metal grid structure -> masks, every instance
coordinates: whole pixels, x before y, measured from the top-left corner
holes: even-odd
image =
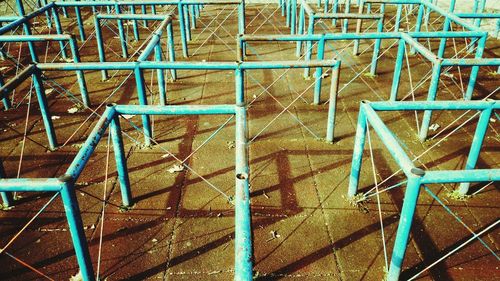
[[[339,0],[318,2],[315,7],[307,1],[280,1],[278,8],[286,18],[291,34],[247,34],[245,14],[245,1],[204,0],[198,1],[94,1],[31,3],[16,0],[18,16],[1,16],[0,40],[3,44],[2,57],[9,57],[9,42],[26,42],[29,49],[29,58],[16,58],[17,70],[28,64],[11,79],[1,83],[0,93],[5,109],[13,108],[11,95],[27,78],[32,77],[32,87],[36,93],[50,149],[56,149],[58,145],[47,101],[45,85],[51,80],[43,73],[52,72],[75,72],[81,99],[76,101],[101,117],[66,172],[60,178],[32,179],[8,179],[0,168],[0,189],[5,207],[14,205],[12,192],[57,192],[54,196],[0,252],[12,256],[5,250],[33,220],[60,194],[63,202],[82,278],[87,281],[95,279],[81,220],[74,185],[103,135],[109,129],[108,148],[111,139],[115,156],[123,203],[125,207],[132,205],[132,199],[118,115],[141,115],[142,128],[134,125],[135,129],[143,134],[145,147],[155,143],[150,115],[201,115],[224,114],[235,115],[221,126],[236,118],[235,198],[226,195],[200,176],[211,187],[223,194],[235,207],[235,255],[234,280],[252,280],[252,238],[247,147],[282,114],[288,111],[300,125],[317,137],[300,119],[288,110],[310,88],[314,88],[313,103],[320,106],[322,81],[332,72],[328,105],[326,140],[333,143],[334,137],[337,96],[343,89],[339,89],[340,69],[346,58],[328,42],[345,41],[353,43],[353,55],[359,55],[372,48],[360,51],[360,40],[375,40],[369,74],[375,77],[383,40],[394,41],[398,48],[389,102],[362,102],[358,122],[349,190],[349,196],[357,203],[382,191],[364,193],[361,199],[356,194],[364,141],[370,123],[408,177],[406,194],[391,262],[389,267],[384,247],[389,280],[398,280],[420,188],[432,193],[424,184],[462,182],[458,192],[462,195],[468,193],[468,182],[500,181],[498,169],[474,170],[490,118],[498,108],[498,102],[485,101],[481,102],[471,101],[480,67],[500,65],[499,58],[482,59],[489,34],[480,28],[482,18],[499,19],[498,14],[482,13],[486,1],[477,1],[473,12],[454,14],[455,0],[451,1],[450,10],[446,11],[429,1],[375,0],[357,1],[358,13],[351,13],[351,1],[344,1],[343,13],[339,13]],[[479,122],[466,166],[466,171],[446,171],[432,172],[418,169],[404,152],[399,143],[377,115],[375,111],[424,111],[421,126],[417,123],[420,141],[426,141],[434,110],[481,110]],[[288,70],[303,67],[305,77],[309,77],[311,68],[315,68],[314,81],[287,106],[278,103],[284,109],[252,138],[247,140],[247,128],[246,111],[259,96],[250,101],[245,93],[245,77],[251,70],[280,69]],[[236,5],[238,32],[234,51],[237,62],[216,62],[176,61],[173,22],[175,16],[178,20],[183,58],[188,58],[188,42],[192,40],[191,32],[206,5]],[[192,105],[167,105],[167,71],[174,82],[186,70],[221,70],[234,72],[235,80],[235,105],[196,106]],[[84,72],[101,71],[102,80],[109,80],[119,71],[131,72],[124,81],[134,75],[139,105],[107,105],[103,114],[96,112],[107,100],[99,100],[99,107],[92,107]],[[408,55],[417,53],[432,65],[426,102],[397,102],[404,62],[408,62]],[[462,90],[465,101],[435,102],[441,75],[452,67],[471,67],[467,90]],[[252,42],[296,42],[296,55],[300,60],[272,61],[246,61],[247,55],[254,53]],[[75,34],[65,34],[59,13],[68,18],[73,7],[80,41],[85,44],[93,35],[96,39],[99,62],[82,62]],[[116,34],[114,27],[118,29],[122,61],[106,60],[106,51],[115,52],[104,42],[103,25]],[[35,43],[58,42],[62,62],[48,62],[40,60]],[[130,55],[126,23],[131,23],[134,40],[140,41],[138,21],[142,21],[145,28],[155,27],[141,45]],[[148,94],[151,90],[146,83],[145,72],[156,72],[159,101],[159,105],[148,105]],[[465,39],[467,53],[457,52],[450,58],[445,57],[447,40]],[[54,25],[57,34],[34,34],[31,21],[44,16],[48,29]],[[395,5],[397,10],[392,32],[384,31],[385,5]],[[91,36],[87,36],[81,12],[85,7],[94,13],[94,31]],[[421,31],[423,26],[429,27],[431,12],[444,17],[443,30]],[[327,19],[334,25],[343,20],[341,33],[319,32]],[[417,12],[414,30],[401,31],[401,24],[413,11]],[[496,254],[479,236],[497,226],[498,220],[479,233],[472,232],[474,236],[467,243],[477,238],[498,258]],[[177,7],[177,13],[160,14],[159,8]],[[355,31],[349,33],[349,19],[357,21]],[[435,54],[431,45],[430,39],[440,39]],[[369,20],[376,21],[364,30],[363,22]],[[176,158],[179,163],[195,173],[185,162]],[[163,37],[168,51],[165,56],[162,47]],[[29,4],[31,13],[25,13],[24,4]],[[316,60],[311,60],[317,44]],[[475,19],[472,25],[462,19]],[[414,91],[413,84],[411,93],[400,100],[406,100]],[[454,23],[461,31],[451,30]],[[326,59],[331,51],[334,55],[332,59]],[[137,15],[136,7],[141,7],[141,13]],[[17,34],[20,27],[24,30],[22,35]],[[47,276],[27,264],[30,269]],[[153,53],[155,61],[148,61]],[[362,77],[362,69],[355,77]],[[110,78],[108,71],[116,71]],[[68,91],[68,95],[75,99],[74,94]],[[309,21],[305,31],[306,15]],[[223,21],[216,29],[223,28]],[[219,128],[207,141],[217,134]],[[381,217],[382,239],[384,237]],[[71,56],[67,55],[68,44]]]

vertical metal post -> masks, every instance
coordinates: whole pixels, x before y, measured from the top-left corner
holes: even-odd
[[[175,59],[175,55],[173,31],[172,23],[169,23],[167,26],[167,45],[169,57],[169,61],[174,63]],[[170,71],[172,76],[172,79],[174,82],[177,78],[177,70],[175,69],[171,69]]]
[[[86,36],[82,20],[81,14],[80,7],[76,6],[75,9],[75,14],[80,35],[80,40],[85,42]]]
[[[190,16],[191,24],[192,29],[196,29],[196,16],[194,8],[196,6],[192,5],[189,5],[188,8],[189,8],[189,12]]]
[[[164,75],[165,73],[163,69],[157,69],[158,88],[159,94],[160,103],[161,105],[165,105],[167,104],[167,100],[165,82],[165,77]],[[158,63],[162,61],[162,50],[160,42],[158,42],[155,47],[154,50],[155,59]]]
[[[305,61],[309,61],[311,60],[312,52],[312,45],[313,47],[312,41],[307,41],[306,46],[306,54]],[[309,35],[313,35],[314,33],[314,24],[315,20],[314,15],[309,15],[309,22],[307,34]],[[304,77],[307,78],[309,77],[310,73],[310,69],[311,68],[308,67],[304,68]]]
[[[134,71],[138,96],[139,104],[142,105],[147,105],[147,100],[144,77],[142,69],[141,69],[137,66]],[[143,130],[145,142],[145,146],[151,146],[152,130],[151,128],[149,115],[143,115],[145,114],[141,115],[143,126]]]
[[[394,31],[397,32],[399,32],[400,24],[401,20],[402,12],[403,5],[401,4],[397,4],[397,11],[396,15]]]
[[[291,34],[296,34],[297,22],[297,18],[296,20],[297,14],[297,0],[291,0],[291,17],[290,22]]]
[[[323,68],[321,67],[317,67],[315,73],[314,97],[313,103],[317,106],[320,102],[321,96],[321,88],[323,72]],[[324,53],[325,41],[324,34],[318,42],[317,58],[318,62],[324,59]]]
[[[380,52],[381,44],[382,39],[376,39],[375,43],[374,48],[371,65],[370,72],[372,75],[376,75],[378,58]],[[379,21],[378,23],[377,30],[379,33],[383,32],[384,18],[382,17]],[[381,9],[381,14],[383,14],[385,9],[385,4],[381,4],[380,11]]]
[[[405,51],[405,42],[403,39],[399,39],[399,42],[397,54],[396,61],[392,83],[390,98],[389,100],[392,101],[396,101],[400,83],[401,72],[402,68]]]
[[[181,4],[182,5],[182,9],[184,16],[186,32],[186,37],[188,41],[191,41],[192,39],[191,32],[191,28],[189,18],[190,18],[189,13],[188,6]]]
[[[52,26],[52,22],[51,18],[50,11],[46,10],[45,13],[47,24],[48,28],[50,29]],[[42,0],[42,5],[45,6],[47,5],[47,0]]]
[[[291,11],[291,0],[284,0],[287,2],[286,9],[286,23],[285,21],[286,27],[290,27]]]
[[[42,118],[48,139],[50,149],[55,150],[57,146],[57,142],[56,137],[54,130],[50,112],[48,106],[42,79],[40,71],[35,67],[32,77],[34,86],[38,101]]]
[[[339,0],[333,0],[332,7],[332,13],[337,13],[338,10]],[[333,26],[336,26],[337,20],[338,19],[333,19],[332,22]]]
[[[469,81],[466,92],[464,98],[466,100],[471,100],[478,74],[480,66],[472,66],[471,72],[469,77]],[[482,36],[479,40],[475,56],[476,59],[482,58],[484,52],[487,36],[487,32],[486,34]]]
[[[345,0],[345,13],[349,13],[350,11],[350,5],[351,0]],[[348,31],[348,19],[344,19],[343,32],[343,33],[347,33]]]
[[[253,279],[252,274],[252,255],[253,257],[252,244],[251,215],[250,205],[248,156],[247,153],[247,136],[246,111],[243,103],[236,106],[235,158],[236,171],[235,180],[236,187],[235,188],[235,275],[234,279],[238,281],[249,281]]]
[[[352,158],[351,169],[349,180],[348,197],[354,197],[356,194],[358,189],[359,177],[361,168],[363,152],[364,148],[366,135],[367,131],[367,124],[366,115],[364,107],[364,101],[361,101],[361,104],[358,116],[354,146]]]
[[[359,48],[360,40],[358,39],[356,40],[354,40],[353,55],[357,56],[358,54],[359,56]],[[357,19],[356,26],[356,34],[360,34],[361,33],[362,25],[362,19]],[[363,14],[363,5],[359,5],[358,14]]]
[[[416,22],[415,27],[415,32],[420,32],[423,18],[424,12],[424,5],[420,4],[419,3],[419,8]],[[412,45],[410,48],[410,54],[413,55],[417,52],[416,51],[414,47]],[[417,41],[418,41],[418,38],[413,38]]]
[[[186,59],[188,56],[188,49],[187,44],[186,31],[184,15],[183,10],[183,5],[179,3],[177,6],[178,10],[179,21],[179,25],[181,36],[181,40],[183,55]]]
[[[117,19],[117,23],[118,27],[120,40],[122,49],[122,56],[123,58],[127,58],[128,57],[127,40],[127,35],[124,30],[123,23],[121,19]],[[117,1],[115,4],[115,10],[116,14],[121,14],[120,7],[120,6]]]
[[[304,34],[305,24],[305,9],[301,4],[299,12],[299,19],[297,31],[297,34],[301,35]],[[302,50],[303,41],[298,40],[296,44],[296,56],[299,57],[301,56]]]
[[[84,73],[82,70],[77,70],[76,73],[82,98],[83,103],[86,107],[90,107],[90,101],[86,84]],[[71,40],[70,38],[69,43],[74,63],[79,63],[80,59],[78,49],[74,35],[71,35]]]
[[[102,63],[106,61],[104,49],[103,38],[102,36],[100,22],[97,16],[98,15],[94,15],[95,31],[95,35],[97,43],[97,45],[99,60]],[[108,79],[108,75],[107,70],[103,69],[104,70],[101,70],[102,81],[104,81]]]
[[[138,26],[137,20],[133,19],[135,20],[132,20],[133,30],[134,37],[136,41],[140,40],[140,36]],[[134,15],[135,13],[136,15],[136,9],[135,5],[130,5],[130,13]]]
[[[439,47],[437,55],[440,58],[444,58],[445,51],[447,38],[446,37],[442,37],[444,38],[441,38]],[[451,24],[451,20],[447,17],[445,17],[444,27],[443,28],[443,32],[445,32],[449,31]],[[457,0],[451,0],[449,11],[451,13],[455,12],[454,11],[455,5],[455,1]]]
[[[427,98],[427,101],[433,101],[435,100],[439,84],[439,80],[442,66],[441,62],[437,62],[433,64],[432,75]],[[420,134],[419,138],[423,143],[427,137],[429,127],[431,120],[432,114],[432,110],[425,110],[424,113],[421,127],[420,128]]]
[[[3,207],[10,207],[14,205],[14,199],[11,192],[0,192],[0,195],[2,199],[3,203]],[[2,161],[0,159],[0,179],[2,178],[6,178],[6,174],[4,169]]]
[[[339,85],[340,75],[341,61],[337,61],[337,63],[332,69],[332,74],[329,101],[328,118],[326,138],[326,141],[332,143],[334,140],[335,123],[337,106],[337,98]]]
[[[481,112],[480,116],[473,139],[466,164],[465,166],[465,170],[470,170],[474,169],[477,163],[482,145],[487,131],[489,122],[492,112],[492,107]],[[460,184],[458,192],[463,195],[467,194],[470,186],[470,182],[465,182]]]
[[[421,176],[413,175],[408,178],[401,215],[397,231],[393,250],[388,274],[386,280],[391,281],[397,281],[399,278],[408,242],[413,219],[419,195],[420,189]],[[424,173],[421,169],[416,169],[422,174]]]
[[[147,14],[146,7],[146,5],[141,5],[141,13],[143,14]],[[148,23],[147,20],[144,20],[143,23],[144,27],[148,27]]]
[[[58,179],[61,183],[62,187],[60,191],[61,198],[63,203],[68,224],[73,244],[81,275],[83,280],[95,280],[92,264],[88,248],[88,245],[83,228],[83,224],[79,207],[75,192],[73,179],[68,175],[64,175]]]
[[[244,70],[238,67],[235,71],[235,84],[236,100],[236,104],[243,104],[245,103],[244,88],[245,84],[244,75]]]
[[[238,33],[241,34],[245,34],[246,19],[244,18],[246,17],[245,10],[245,0],[241,0],[241,2],[238,6]],[[245,43],[241,46],[243,54],[246,54],[246,45]]]
[[[113,149],[115,157],[117,173],[120,186],[122,201],[123,206],[130,206],[133,204],[130,186],[130,182],[128,174],[126,155],[124,150],[124,146],[122,137],[122,133],[118,114],[115,114],[113,118],[110,123],[110,132],[113,145]]]
[[[62,33],[63,35],[63,31],[58,13],[57,12],[57,7],[53,7],[52,10],[53,15],[56,29],[57,34],[61,35]],[[67,58],[66,50],[65,45],[63,41],[59,41],[60,48],[61,50],[61,54],[62,58],[66,60]]]

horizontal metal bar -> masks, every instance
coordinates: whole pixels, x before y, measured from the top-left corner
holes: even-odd
[[[471,31],[476,31],[481,32],[483,31],[479,28],[466,22],[462,19],[455,15],[451,13],[450,13],[434,4],[429,1],[421,0],[421,4],[442,15],[456,23],[466,28]],[[486,32],[483,33],[487,34]]]
[[[46,5],[29,14],[25,15],[24,17],[20,17],[16,20],[2,27],[0,27],[0,34],[2,34],[11,30],[22,24],[35,17],[41,14],[54,7],[55,3],[50,3]]]
[[[10,16],[0,16],[0,22],[10,22],[22,19],[22,17],[14,15]]]
[[[115,109],[118,114],[137,115],[231,115],[235,114],[235,105],[174,105],[170,106],[152,105],[116,105]]]
[[[457,16],[461,18],[489,18],[491,19],[500,18],[500,13],[453,13]]]
[[[364,0],[363,2],[365,3],[380,4],[421,4],[421,0]]]
[[[472,170],[458,170],[436,171],[426,171],[423,177],[421,182],[422,184],[443,183],[451,183],[474,182],[479,182],[500,181],[500,169],[474,169]]]
[[[153,32],[152,37],[150,41],[142,52],[137,61],[141,62],[147,59],[161,39],[161,36],[163,32],[166,28],[168,24],[171,24],[171,19],[173,19],[169,16],[168,18],[164,19],[155,31]]]
[[[63,183],[56,178],[29,178],[31,179],[23,178],[5,178],[0,180],[0,192],[55,192],[59,191],[62,187]]]
[[[443,59],[442,64],[444,66],[500,66],[500,58],[484,58],[480,59],[473,58],[469,59]]]
[[[347,13],[318,13],[314,14],[314,19],[367,19],[377,19],[377,20],[382,18],[385,16],[382,14],[367,14]]]
[[[434,63],[440,62],[439,61],[439,57],[435,55],[432,51],[428,49],[416,40],[410,36],[402,32],[401,37],[405,42],[411,46],[419,53]]]
[[[182,1],[174,0],[158,0],[154,1],[148,0],[146,1],[75,1],[53,2],[56,6],[61,7],[83,7],[112,6],[118,5],[121,6],[129,6],[152,5],[176,5],[180,4],[185,5],[221,5],[240,4],[243,2],[240,0],[180,0]]]
[[[95,16],[99,19],[113,19],[132,20],[136,20],[134,19],[141,20],[164,20],[168,18],[169,18],[171,19],[171,15],[160,15],[140,14],[98,14]]]
[[[71,35],[67,34],[59,34],[61,35],[55,34],[50,35],[46,34],[41,34],[43,35],[1,35],[0,38],[0,42],[33,42],[54,41],[62,41],[71,40]]]
[[[272,69],[295,68],[318,67],[330,67],[335,66],[338,62],[335,60],[313,60],[309,61],[285,61],[247,62],[175,62],[152,62],[148,61],[136,62],[108,62],[104,63],[94,62],[70,63],[41,63],[36,66],[41,70],[45,71],[64,70],[133,70],[137,68],[146,69],[165,69],[204,70],[225,70],[248,69]]]
[[[415,110],[485,110],[490,108],[495,109],[500,109],[500,103],[497,101],[385,101],[383,102],[366,102],[366,105],[370,107],[376,111],[392,111]]]
[[[7,98],[10,93],[18,86],[22,83],[29,77],[32,75],[35,70],[35,69],[34,65],[29,65],[29,66],[25,68],[12,79],[10,80],[6,83],[0,89],[0,99]]]

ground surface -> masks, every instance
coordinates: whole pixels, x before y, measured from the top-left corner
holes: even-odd
[[[321,106],[312,105],[312,80],[303,79],[303,70],[254,70],[246,73],[246,99],[251,105],[248,110],[252,218],[254,245],[255,274],[259,279],[342,280],[382,280],[385,265],[379,215],[384,225],[384,235],[390,257],[404,194],[404,185],[380,195],[380,214],[376,196],[353,207],[346,199],[358,107],[361,100],[386,100],[390,93],[396,48],[393,41],[384,42],[376,78],[365,75],[372,56],[372,41],[362,41],[360,56],[352,56],[352,42],[327,44],[327,58],[336,57],[342,60],[342,67],[335,144],[322,141],[326,131],[327,101],[330,78],[325,79]],[[141,147],[140,118],[122,119],[129,170],[135,204],[131,210],[123,212],[112,152],[107,162],[107,137],[103,138],[78,182],[78,198],[94,264],[102,280],[143,279],[192,280],[229,280],[233,278],[234,226],[233,208],[224,197],[191,171],[168,172],[177,161],[165,155],[170,151],[199,174],[228,196],[234,195],[234,121],[225,116],[154,117],[155,145],[150,149]],[[63,146],[49,153],[36,101],[27,106],[28,84],[18,90],[15,99],[21,106],[1,114],[0,156],[9,177],[56,177],[64,172],[99,118],[88,109],[67,113],[79,96],[74,74],[66,72],[47,73],[46,87],[61,84],[49,93],[49,101],[58,139]],[[407,112],[380,115],[414,157],[425,152],[416,164],[428,170],[462,169],[478,118],[473,119],[453,134],[445,137],[475,113],[436,112],[432,123],[440,126],[429,137],[437,136],[423,144],[418,141],[415,113]],[[58,197],[9,247],[7,252],[57,280],[66,280],[78,270],[61,202]],[[469,238],[471,234],[426,192],[422,190],[404,265],[403,279],[409,278]],[[208,6],[203,11],[191,43],[189,61],[235,61],[236,11],[231,7]],[[179,79],[167,85],[169,104],[234,104],[234,74],[226,71],[179,71]],[[500,280],[499,262],[478,240],[419,276],[419,280]],[[446,196],[455,186],[428,186],[432,191],[476,233],[500,217],[498,185],[480,185],[471,188],[476,194],[463,202]],[[103,83],[98,72],[87,72],[86,76],[94,111],[103,112],[100,103],[138,104],[134,78],[127,72],[119,72]],[[0,211],[0,241],[3,246],[51,198],[51,194],[20,193],[15,208]],[[399,169],[376,135],[371,133],[372,150],[366,147],[360,185],[360,192],[368,192],[375,184],[370,158],[372,154],[378,184]],[[247,5],[247,33],[266,34],[287,34],[289,30],[276,5]],[[410,56],[403,70],[400,98],[405,97],[414,87],[416,99],[425,99],[431,65],[419,56]],[[253,43],[248,46],[248,60],[295,60],[295,44]],[[478,165],[483,168],[499,168],[499,119],[492,119]],[[468,69],[452,69],[441,80],[438,99],[453,100],[461,98],[461,90],[468,80]],[[0,256],[0,280],[34,280],[42,277],[5,254]],[[498,98],[499,77],[493,68],[483,68],[473,98]],[[115,27],[110,23],[111,29],[104,29],[108,61],[121,61]],[[92,37],[84,44],[80,42],[83,61],[97,61],[96,40]],[[497,227],[481,237],[498,255],[500,236]],[[498,57],[500,46],[494,38],[489,38],[486,57]],[[376,186],[381,189],[400,183],[405,178],[400,173]],[[447,55],[452,56],[464,47],[464,42],[449,41]],[[340,32],[325,21],[316,25],[316,32]],[[48,49],[47,61],[55,58],[59,46],[55,44]],[[86,33],[92,34],[94,24],[86,11]],[[150,103],[158,103],[157,88],[151,85]],[[65,30],[76,32],[76,26],[63,17]],[[209,142],[203,143],[225,122],[226,126]],[[7,71],[12,78],[15,68],[6,60]],[[411,15],[401,28],[411,27],[414,19]],[[41,17],[37,30],[47,33]],[[177,59],[184,60],[177,43]],[[131,50],[143,43],[131,41]],[[146,73],[148,84],[156,74]],[[151,32],[142,27],[143,39]],[[173,32],[179,37],[177,21]],[[12,54],[19,45],[11,44]],[[437,41],[429,42],[436,50]],[[46,46],[38,45],[42,54]],[[441,28],[438,23],[429,28]]]

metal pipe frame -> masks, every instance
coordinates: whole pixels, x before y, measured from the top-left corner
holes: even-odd
[[[0,192],[4,199],[12,192],[59,192],[62,199],[82,279],[86,281],[95,279],[93,268],[84,231],[77,199],[75,195],[75,184],[89,160],[99,142],[109,128],[115,157],[123,205],[131,206],[133,202],[119,118],[121,114],[148,115],[234,115],[236,120],[235,147],[235,232],[235,280],[252,280],[252,258],[253,254],[249,186],[249,169],[247,141],[246,109],[244,104],[232,105],[177,105],[173,106],[119,105],[109,104],[106,109],[66,171],[63,176],[56,178],[16,178],[10,179],[5,177],[5,173],[0,168]],[[13,201],[9,200],[3,203],[11,205]]]
[[[405,174],[407,178],[407,185],[400,219],[387,277],[387,281],[398,281],[400,275],[409,238],[413,218],[422,184],[449,183],[461,183],[458,191],[461,195],[466,193],[470,182],[479,182],[500,181],[500,169],[474,169],[477,161],[492,111],[500,109],[500,103],[496,101],[460,101],[406,102],[371,102],[363,101],[360,106],[353,153],[351,171],[349,182],[348,196],[352,198],[357,194],[363,152],[367,131],[367,126],[370,125],[376,133],[393,158]],[[425,171],[415,166],[410,158],[401,146],[398,140],[378,115],[376,111],[405,111],[408,110],[477,110],[481,113],[464,170],[438,171]]]
[[[188,43],[191,39],[190,28],[196,28],[196,18],[200,17],[199,7],[205,5],[238,5],[238,28],[240,34],[245,32],[245,0],[177,0],[173,1],[165,0],[156,0],[154,1],[142,1],[138,2],[130,1],[56,1],[50,3],[56,7],[74,7],[75,11],[82,7],[91,7],[94,11],[96,7],[114,7],[118,15],[121,7],[130,7],[132,14],[135,14],[135,7],[140,6],[144,15],[146,11],[144,6],[169,5],[177,6],[178,16],[179,21],[183,56],[187,58],[189,56],[188,51]],[[85,39],[81,18],[77,15],[77,22],[82,40]],[[137,40],[138,38],[136,19],[131,19],[134,21],[133,30]],[[123,25],[120,18],[119,22],[120,36],[122,32]],[[146,17],[141,19],[146,23],[149,19]],[[152,14],[156,14],[155,9]],[[121,35],[122,43],[123,39]]]
[[[84,71],[101,70],[125,70],[134,71],[136,81],[138,98],[141,105],[147,105],[146,91],[144,78],[143,74],[145,70],[155,70],[159,71],[168,70],[223,70],[234,71],[235,75],[235,99],[236,103],[245,102],[244,79],[244,71],[249,70],[272,69],[307,68],[312,67],[319,68],[328,67],[334,69],[340,64],[337,60],[288,61],[254,62],[176,62],[154,61],[138,61],[134,62],[107,62],[103,63],[93,62],[71,63],[51,63],[37,64],[37,68],[41,71],[54,71],[63,70],[67,71],[74,70]],[[314,92],[314,103],[319,104],[321,97],[321,86],[323,78],[321,71],[317,71]],[[143,126],[146,146],[150,146],[150,138],[152,135],[149,118],[143,115]],[[166,101],[167,97],[165,92],[164,100]],[[143,58],[147,57],[146,53]]]

